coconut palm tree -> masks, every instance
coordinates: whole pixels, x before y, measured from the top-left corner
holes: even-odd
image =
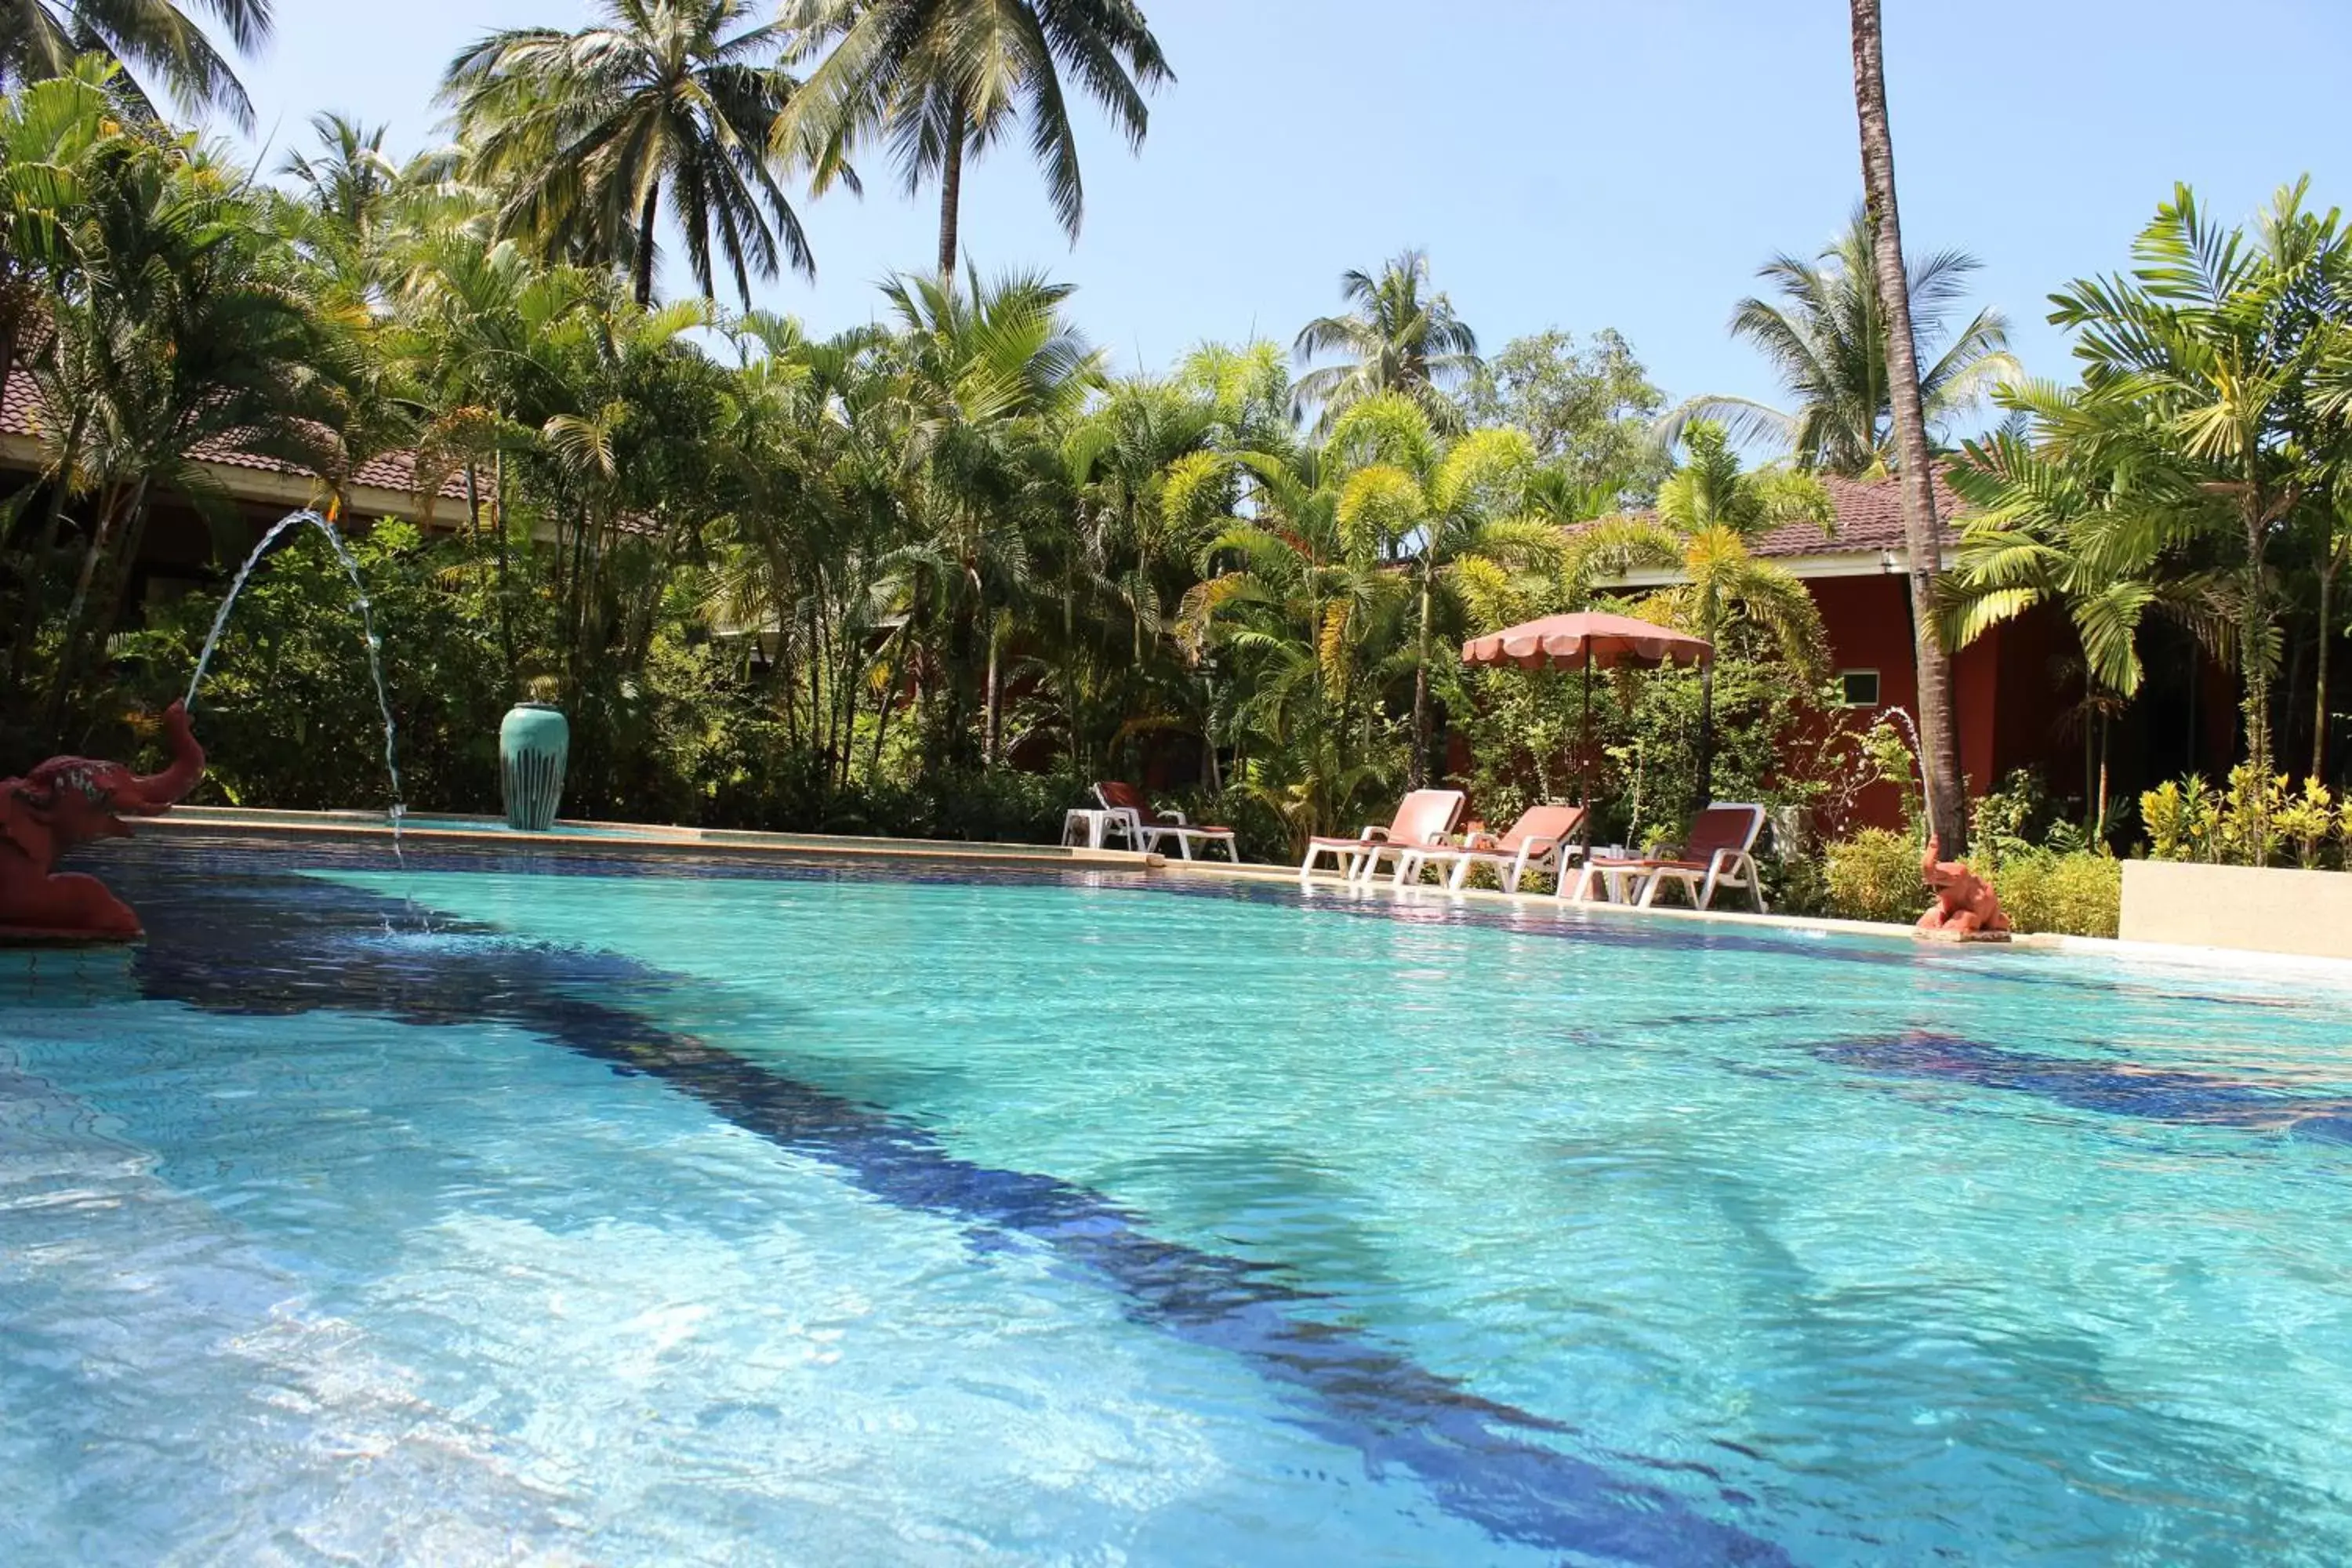
[[[1857,208],[1845,230],[1811,259],[1780,254],[1758,274],[1774,285],[1779,301],[1747,297],[1735,309],[1729,331],[1759,349],[1795,403],[1791,412],[1732,395],[1706,395],[1688,400],[1661,420],[1661,436],[1671,442],[1693,418],[1723,423],[1737,440],[1757,440],[1789,448],[1801,467],[1849,477],[1880,477],[1894,468],[1896,445],[1887,368],[1886,315],[1879,303],[1875,236],[1867,210]],[[1930,426],[1939,430],[1977,404],[1993,385],[2020,373],[2007,350],[2007,322],[1998,310],[1981,309],[1954,335],[1946,322],[1981,263],[1965,252],[1948,249],[1906,260],[1906,284],[1920,347],[1942,352],[1921,373],[1922,402]]]
[[[296,182],[305,203],[363,242],[400,188],[403,171],[383,150],[387,130],[383,125],[370,126],[333,111],[314,114],[310,123],[319,145],[315,153],[289,149],[277,171]]]
[[[139,79],[142,76],[159,82],[190,113],[210,109],[227,114],[241,130],[252,130],[253,106],[235,73],[189,12],[197,8],[209,15],[240,53],[250,55],[268,43],[273,31],[272,0],[204,0],[194,7],[170,0],[0,0],[0,88],[14,89],[25,83],[68,74],[77,57],[94,52],[122,68],[115,89],[134,102],[152,110],[151,96]]]
[[[1399,393],[1421,406],[1434,429],[1450,434],[1464,427],[1465,415],[1445,390],[1478,369],[1476,335],[1459,319],[1445,293],[1430,291],[1430,266],[1425,253],[1409,248],[1386,263],[1377,278],[1356,269],[1343,274],[1340,289],[1351,310],[1310,321],[1298,334],[1294,349],[1301,363],[1335,353],[1346,362],[1310,371],[1300,377],[1295,389],[1300,403],[1320,405],[1319,434],[1325,434],[1353,404],[1381,392]]]
[[[1928,426],[1917,356],[1918,340],[1906,271],[1885,86],[1880,0],[1851,0],[1851,47],[1866,207],[1874,232],[1872,256],[1885,326],[1885,354],[1913,615],[1922,781],[1933,835],[1947,854],[1964,855],[1968,830],[1964,779],[1960,772],[1949,660],[1937,631],[1935,582],[1940,564],[1941,540],[1934,497]]]
[[[1759,533],[1790,522],[1810,522],[1827,529],[1834,523],[1834,506],[1817,479],[1790,468],[1744,471],[1723,426],[1700,420],[1685,427],[1686,461],[1662,483],[1654,512],[1604,517],[1576,531],[1570,548],[1570,575],[1582,584],[1604,580],[1638,568],[1661,568],[1677,574],[1682,581],[1651,596],[1643,610],[1717,645],[1735,622],[1745,621],[1761,629],[1786,661],[1806,678],[1819,670],[1825,646],[1818,612],[1802,582],[1780,564],[1753,555],[1748,542]],[[1701,700],[1694,810],[1712,800],[1714,665],[1711,661],[1701,668]]]
[[[1084,189],[1063,74],[1066,69],[1134,148],[1140,148],[1150,121],[1142,92],[1174,78],[1135,0],[786,0],[782,25],[796,33],[795,60],[824,55],[779,125],[779,146],[810,161],[817,192],[849,175],[847,158],[875,137],[886,141],[910,196],[936,178],[940,192],[937,272],[952,286],[958,261],[961,168],[1024,120],[1032,153],[1044,171],[1049,202],[1074,242],[1083,218]]]
[[[783,261],[813,277],[814,265],[800,222],[778,181],[770,142],[793,85],[773,62],[787,36],[777,23],[743,26],[750,0],[601,0],[604,21],[575,33],[536,27],[488,34],[454,58],[446,71],[440,99],[450,106],[477,177],[501,191],[501,232],[530,237],[551,254],[598,264],[628,264],[638,307],[651,302],[659,214],[667,192],[693,278],[706,298],[714,296],[714,267],[721,259],[748,307],[751,276],[775,279]]]

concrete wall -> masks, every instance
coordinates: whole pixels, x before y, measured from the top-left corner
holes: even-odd
[[[2132,859],[2124,863],[2120,935],[2123,940],[2235,949],[2305,956],[2352,958],[2352,873],[2231,867]]]

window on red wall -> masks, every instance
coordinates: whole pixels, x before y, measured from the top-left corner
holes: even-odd
[[[1840,671],[1837,678],[1841,692],[1841,700],[1846,707],[1876,707],[1881,702],[1879,672],[1875,669],[1849,669]]]

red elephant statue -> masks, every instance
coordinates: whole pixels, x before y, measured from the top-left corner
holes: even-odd
[[[2011,928],[1992,887],[1963,862],[1940,860],[1940,839],[1931,834],[1922,861],[1922,873],[1927,885],[1937,896],[1937,903],[1918,919],[1916,929],[1921,933],[1949,940],[2005,940]]]
[[[184,704],[174,701],[163,717],[172,760],[163,773],[138,776],[120,763],[70,757],[51,758],[20,778],[0,780],[0,939],[85,941],[130,940],[142,934],[137,916],[92,876],[52,872],[58,857],[76,845],[98,838],[131,836],[125,817],[160,816],[188,793],[202,776],[205,755],[194,737]]]

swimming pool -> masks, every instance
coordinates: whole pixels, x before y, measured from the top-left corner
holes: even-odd
[[[0,959],[0,1561],[793,1563],[2340,1563],[2352,1556],[2352,994],[2284,973],[2264,979],[2052,954],[1957,952],[1765,931],[1351,900],[1120,875],[962,878],[416,853],[406,879],[322,849],[133,847],[108,863],[152,932],[138,953]]]

